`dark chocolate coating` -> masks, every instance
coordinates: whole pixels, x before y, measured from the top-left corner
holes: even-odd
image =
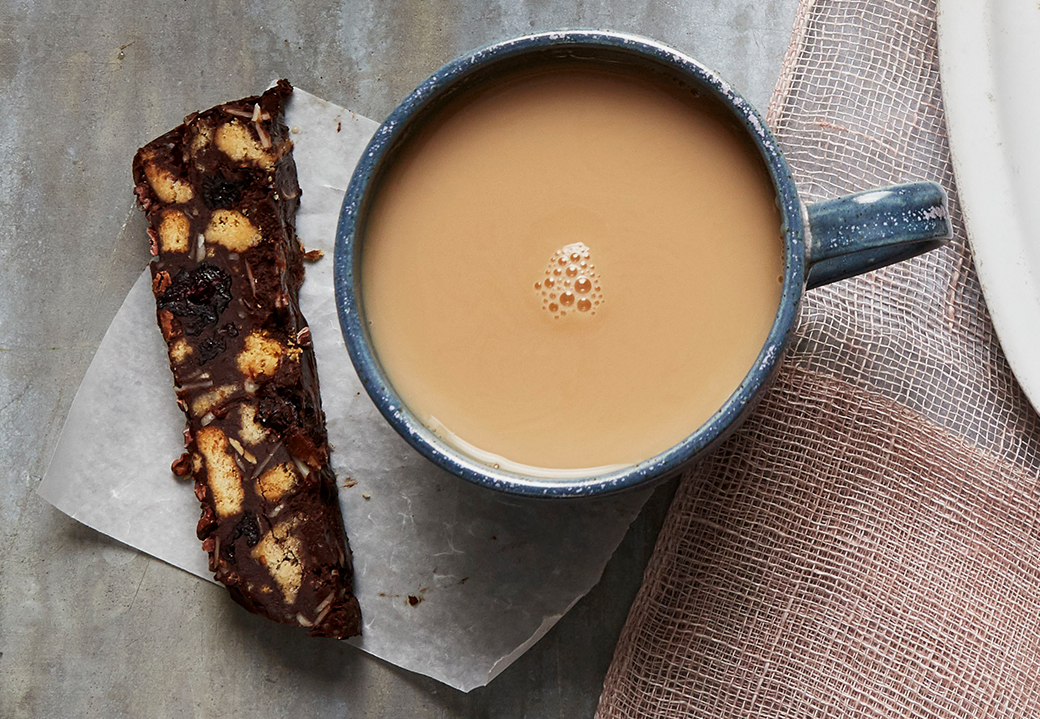
[[[351,591],[352,564],[341,517],[320,400],[317,371],[306,322],[298,306],[298,292],[304,276],[303,250],[295,233],[294,219],[300,195],[289,132],[282,121],[283,105],[293,88],[283,79],[262,95],[227,103],[185,118],[185,123],[145,145],[133,159],[135,193],[149,220],[154,259],[151,268],[159,324],[168,346],[179,403],[187,416],[186,457],[174,465],[191,472],[203,511],[196,531],[210,557],[210,568],[240,605],[276,621],[308,627],[311,635],[344,638],[361,633],[360,608]]]

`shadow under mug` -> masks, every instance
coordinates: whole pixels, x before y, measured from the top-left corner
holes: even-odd
[[[780,148],[757,111],[716,74],[679,52],[654,41],[630,35],[597,31],[561,31],[526,36],[488,46],[447,64],[418,86],[390,115],[374,135],[358,163],[343,202],[336,238],[334,282],[341,328],[351,359],[365,388],[383,416],[410,445],[441,468],[476,484],[516,495],[552,498],[592,496],[653,483],[673,475],[718,444],[742,422],[773,378],[791,337],[804,291],[906,259],[946,244],[952,234],[945,191],[932,181],[876,189],[809,205],[802,204]],[[781,300],[770,332],[753,366],[725,403],[707,420],[676,445],[640,463],[608,473],[575,478],[534,478],[487,466],[445,443],[408,410],[382,371],[371,344],[361,294],[360,264],[365,216],[383,171],[393,160],[394,154],[419,127],[463,92],[493,82],[519,69],[556,62],[583,63],[603,67],[623,66],[667,78],[709,99],[742,128],[758,151],[771,177],[782,219],[784,264]]]

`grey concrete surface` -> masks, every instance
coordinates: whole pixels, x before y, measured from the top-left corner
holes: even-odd
[[[110,540],[60,514],[35,495],[75,391],[117,307],[149,258],[138,219],[125,226],[132,210],[130,160],[136,147],[176,124],[187,112],[260,90],[272,78],[283,75],[302,88],[378,120],[439,64],[477,46],[514,35],[559,27],[595,27],[635,32],[662,40],[712,65],[764,110],[789,39],[797,0],[613,0],[608,2],[348,1],[338,3],[253,0],[0,0],[0,717],[218,717],[591,717],[611,654],[667,505],[670,487],[662,488],[637,520],[596,588],[537,645],[490,685],[466,695],[368,657],[348,646],[309,638],[242,612],[221,590]]]

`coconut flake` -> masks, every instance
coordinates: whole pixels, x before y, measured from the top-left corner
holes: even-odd
[[[331,604],[325,607],[318,615],[315,620],[315,625],[320,625],[324,620],[331,610],[332,609]]]
[[[203,379],[198,382],[185,384],[176,389],[181,392],[199,389],[204,389],[212,387],[214,383],[211,379]]]
[[[264,470],[267,467],[277,450],[277,446],[271,450],[263,461],[254,468],[250,478],[252,480],[257,478]]]
[[[315,607],[315,611],[320,615],[331,603],[335,596],[335,591],[329,593],[327,597],[323,600]]]
[[[310,467],[304,462],[299,457],[293,456],[293,460],[296,465],[300,471],[304,478],[308,477],[311,471]]]
[[[261,144],[264,149],[269,149],[272,145],[271,137],[263,126],[258,121],[255,125]]]
[[[255,113],[243,110],[227,105],[220,108],[226,113],[233,116],[249,120],[252,120]]]
[[[256,296],[256,284],[254,275],[252,271],[250,263],[249,264],[248,259],[245,263],[246,274],[250,282],[251,289],[254,299]]]

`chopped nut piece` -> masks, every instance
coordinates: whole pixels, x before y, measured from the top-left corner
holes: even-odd
[[[159,241],[157,232],[153,227],[148,227],[146,230],[150,240],[150,252],[153,257],[159,255]]]
[[[163,338],[170,344],[180,333],[179,324],[174,327],[175,318],[172,312],[166,309],[158,311],[158,320]]]
[[[162,295],[172,282],[169,273],[165,272],[159,272],[153,277],[152,288],[153,294],[157,296]]]
[[[191,465],[192,459],[189,453],[185,452],[176,460],[171,464],[171,470],[177,477],[188,477],[191,473]]]

